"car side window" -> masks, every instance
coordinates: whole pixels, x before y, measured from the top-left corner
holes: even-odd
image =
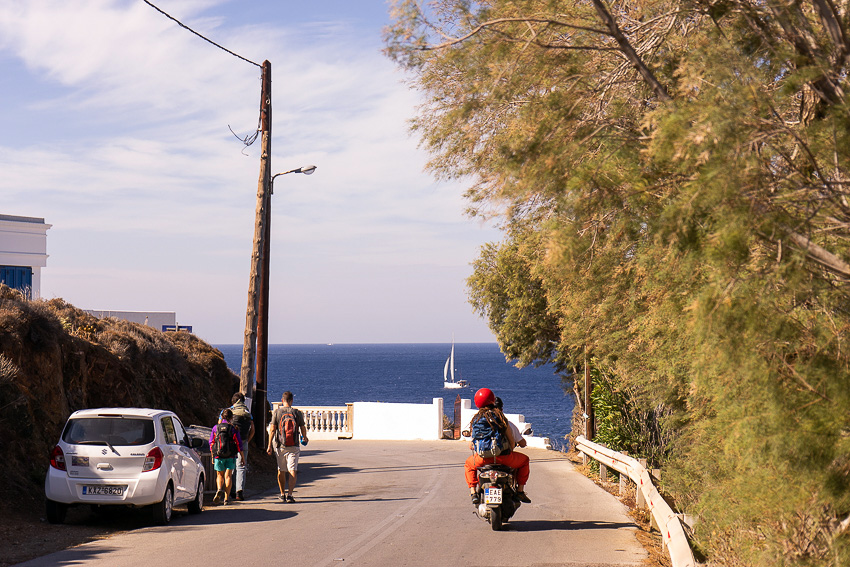
[[[175,430],[175,435],[178,443],[182,445],[189,446],[186,432],[178,418],[172,418],[172,422]]]
[[[161,419],[161,423],[165,438],[165,442],[168,444],[177,444],[178,442],[173,422],[170,416],[166,416]]]

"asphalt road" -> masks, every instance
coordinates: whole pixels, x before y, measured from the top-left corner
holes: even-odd
[[[470,452],[461,441],[346,441],[313,441],[303,450],[294,505],[279,502],[277,486],[253,487],[248,500],[225,507],[207,507],[201,515],[176,514],[169,526],[138,528],[21,564],[27,566],[109,565],[123,567],[162,565],[186,567],[220,565],[298,565],[302,567],[402,566],[445,566],[534,567],[574,566],[595,567],[640,565],[646,556],[623,505],[578,472],[562,454],[538,449],[523,449],[531,458],[531,476],[526,490],[533,504],[524,504],[500,533],[474,515],[463,476],[463,462]]]

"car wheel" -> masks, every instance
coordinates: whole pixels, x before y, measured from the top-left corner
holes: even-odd
[[[188,509],[189,513],[194,514],[198,514],[203,511],[204,503],[204,479],[200,478],[197,490],[196,498],[192,501],[188,503]]]
[[[68,506],[65,504],[46,499],[46,516],[49,523],[54,524],[62,524],[65,520],[67,510]]]
[[[156,524],[163,525],[169,523],[171,519],[173,510],[173,490],[171,485],[167,485],[162,501],[152,506],[153,519]]]

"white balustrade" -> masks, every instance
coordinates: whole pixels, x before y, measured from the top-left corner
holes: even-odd
[[[304,415],[306,427],[309,439],[335,439],[352,437],[352,414],[351,403],[346,406],[296,406]],[[281,404],[277,402],[272,404],[274,410]]]

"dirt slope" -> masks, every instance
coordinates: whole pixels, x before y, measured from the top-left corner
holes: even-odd
[[[163,333],[149,327],[116,319],[98,319],[58,299],[46,301],[27,301],[16,291],[0,284],[0,457],[0,514],[7,518],[23,514],[31,518],[43,515],[43,484],[49,453],[68,415],[77,409],[112,406],[164,408],[174,411],[185,424],[213,425],[220,409],[230,405],[230,397],[238,386],[238,378],[228,369],[220,352],[189,333]]]

